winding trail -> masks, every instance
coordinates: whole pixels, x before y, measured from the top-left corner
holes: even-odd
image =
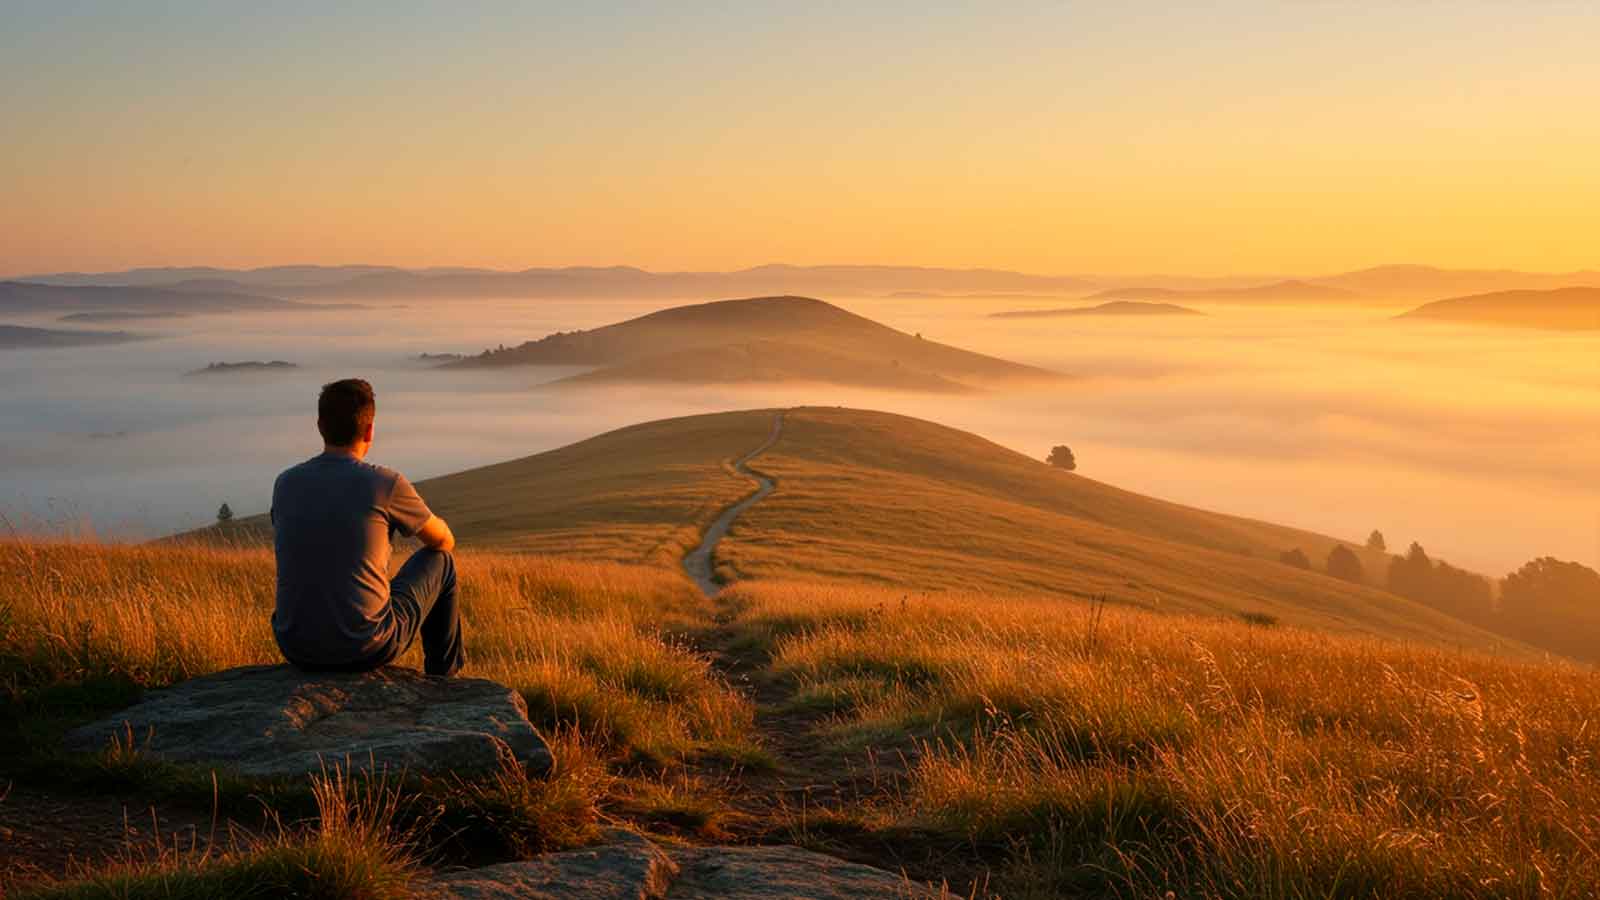
[[[765,442],[739,459],[734,466],[736,471],[756,481],[758,486],[756,491],[723,510],[706,531],[700,544],[684,558],[684,568],[706,597],[714,597],[723,587],[715,578],[713,559],[715,548],[727,534],[736,520],[749,508],[770,494],[777,486],[772,478],[749,468],[748,463],[770,449],[780,439],[784,423],[785,413],[781,411],[775,415],[771,433]]]

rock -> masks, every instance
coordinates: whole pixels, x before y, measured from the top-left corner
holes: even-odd
[[[412,895],[422,900],[542,900],[559,898],[577,900],[651,900],[667,897],[678,867],[655,845],[634,833],[615,831],[610,843],[598,847],[544,855],[534,860],[502,864],[442,875],[417,888]]]
[[[439,876],[419,887],[415,896],[429,900],[552,900],[559,897],[592,900],[812,900],[931,898],[945,896],[889,872],[789,846],[679,848],[667,853],[639,835],[622,832],[600,847],[546,855],[529,861],[502,864]]]
[[[528,722],[524,700],[511,688],[485,679],[434,679],[414,670],[391,666],[365,673],[307,673],[286,665],[243,667],[222,671],[148,693],[140,703],[118,714],[72,731],[66,738],[67,749],[92,752],[129,737],[150,757],[173,762],[215,765],[248,776],[275,777],[317,772],[338,765],[415,773],[476,772],[495,769],[503,758],[512,757],[537,774],[547,772],[553,762],[547,747]]]
[[[674,857],[681,871],[668,896],[674,900],[711,900],[718,897],[734,900],[845,900],[849,898],[930,898],[942,895],[890,872],[790,846],[767,846],[759,847],[717,847],[683,851]]]

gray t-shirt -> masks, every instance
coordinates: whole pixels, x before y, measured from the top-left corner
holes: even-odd
[[[341,454],[325,453],[282,472],[275,482],[271,508],[277,571],[276,607],[271,621],[279,647],[289,661],[311,665],[339,665],[366,660],[389,640],[395,627],[390,608],[388,570],[392,532],[412,537],[433,515],[409,481],[398,472]]]

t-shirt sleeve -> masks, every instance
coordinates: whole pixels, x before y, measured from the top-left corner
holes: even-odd
[[[390,498],[387,510],[388,517],[395,528],[403,535],[409,537],[413,536],[434,515],[411,483],[402,475],[396,472],[394,485]]]

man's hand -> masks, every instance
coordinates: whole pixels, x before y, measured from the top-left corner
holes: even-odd
[[[455,539],[447,523],[436,515],[432,515],[416,533],[417,539],[427,548],[448,552],[453,550],[455,546]]]

